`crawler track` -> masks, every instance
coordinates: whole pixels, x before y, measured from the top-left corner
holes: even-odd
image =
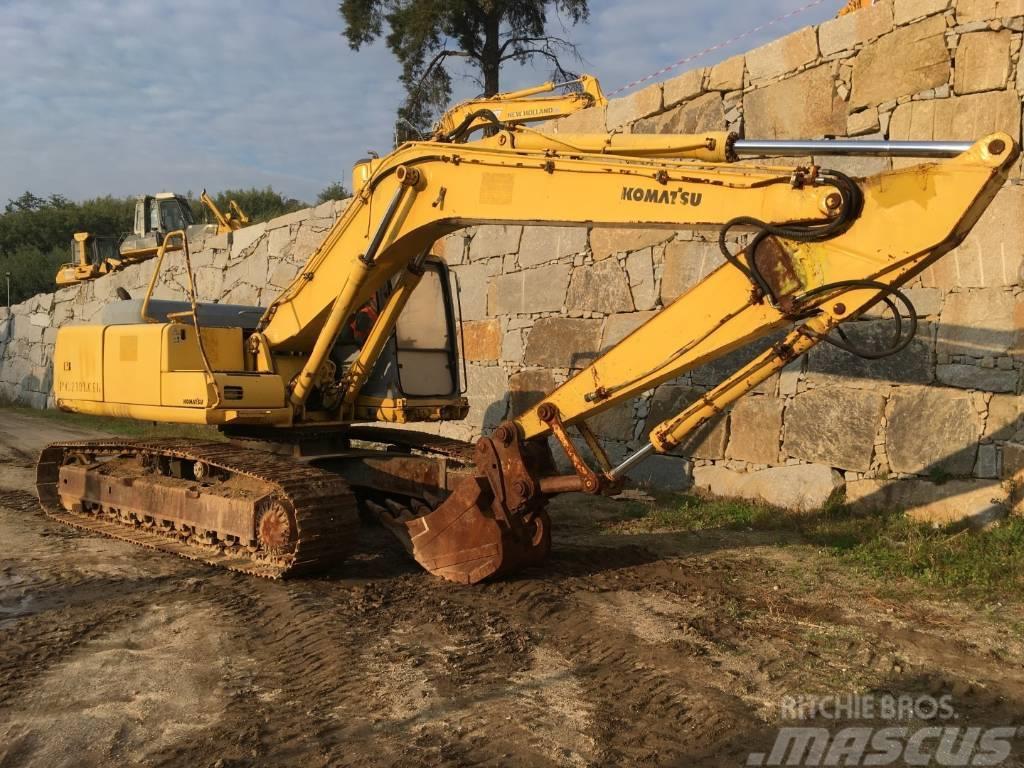
[[[272,579],[316,573],[340,563],[352,550],[358,533],[359,521],[355,499],[345,482],[337,476],[300,462],[261,451],[220,443],[173,440],[142,441],[106,440],[52,443],[42,451],[37,466],[36,490],[44,510],[49,517],[71,526],[223,568]],[[156,457],[187,462],[201,462],[215,471],[219,477],[255,481],[289,516],[288,522],[294,532],[294,544],[284,554],[267,551],[257,542],[254,546],[218,537],[214,521],[205,526],[186,526],[161,515],[161,509],[149,510],[145,516],[127,515],[94,499],[81,498],[69,508],[60,493],[61,470],[73,457],[88,456],[90,473],[98,471],[109,461],[151,460]],[[224,482],[190,483],[199,489],[196,499],[224,494]],[[168,483],[189,484],[189,479],[170,479]]]

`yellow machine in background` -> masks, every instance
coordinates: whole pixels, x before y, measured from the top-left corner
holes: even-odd
[[[551,545],[546,500],[562,492],[615,493],[626,473],[649,455],[670,451],[722,409],[823,340],[873,359],[905,348],[916,330],[916,313],[900,287],[962,241],[1002,185],[1020,150],[1010,136],[998,132],[976,142],[750,141],[721,131],[692,135],[547,135],[501,119],[488,107],[466,113],[452,130],[356,166],[354,199],[291,284],[268,307],[204,304],[195,293],[185,232],[168,233],[146,298],[109,304],[98,324],[60,328],[55,349],[55,393],[59,407],[77,412],[160,421],[216,425],[239,443],[110,440],[61,443],[45,449],[38,468],[38,490],[46,512],[66,523],[265,577],[312,572],[346,556],[358,526],[356,502],[377,513],[425,568],[448,579],[470,583],[544,560]],[[392,426],[465,418],[456,302],[445,262],[430,252],[437,239],[474,223],[717,230],[725,263],[532,407],[511,417],[472,445]],[[774,333],[778,339],[693,404],[652,429],[648,445],[615,467],[588,426],[589,419],[660,384]],[[740,157],[774,155],[807,156],[884,154],[925,158],[925,163],[858,180],[826,168],[734,163]],[[899,321],[886,349],[863,350],[836,329],[881,302]],[[178,246],[192,287],[184,302],[150,298],[172,241]],[[572,471],[559,473],[548,446],[551,436]],[[729,247],[734,230],[750,233],[745,249]],[[466,141],[468,132],[484,125],[495,129],[487,137]],[[590,460],[569,436],[571,428],[589,448]]]
[[[561,83],[548,82],[534,87],[465,101],[448,110],[440,119],[434,129],[434,139],[443,140],[454,134],[462,141],[475,131],[497,122],[503,125],[519,125],[531,122],[540,122],[567,116],[586,108],[607,106],[607,101],[596,78],[585,74],[574,80]],[[539,96],[564,88],[564,93],[553,96]]]
[[[872,6],[878,0],[848,0],[844,7],[838,12],[837,17],[841,17],[850,13]]]
[[[56,284],[60,287],[64,287],[107,274],[122,263],[118,247],[118,237],[98,237],[86,232],[79,232],[73,234],[72,253],[72,261],[60,266],[56,276]]]
[[[190,237],[235,231],[249,224],[250,220],[235,200],[229,200],[227,212],[222,211],[204,189],[199,199],[216,221],[216,230],[194,223],[188,200],[170,192],[137,198],[134,232],[121,243],[120,249],[111,249],[110,240],[87,233],[75,233],[71,262],[61,265],[56,276],[56,285],[63,287],[99,277],[153,257],[167,232],[183,228]],[[607,101],[595,77],[584,74],[575,80],[558,84],[551,82],[522,90],[466,101],[448,110],[435,126],[435,139],[464,141],[476,131],[498,121],[508,126],[548,120],[566,116],[586,108],[607,106]],[[541,96],[557,90],[566,91],[553,96]]]
[[[227,213],[222,213],[212,198],[204,190],[201,195],[200,200],[213,215],[218,225],[217,234],[237,230],[249,224],[250,220],[234,199],[229,200]]]
[[[113,236],[99,236],[85,232],[74,233],[72,247],[72,260],[59,268],[55,279],[58,286],[62,287],[97,278],[154,257],[168,232],[184,230],[193,238],[234,231],[249,223],[249,219],[234,200],[230,200],[227,215],[222,212],[204,190],[200,199],[213,216],[217,224],[196,224],[188,200],[183,196],[168,192],[139,196],[136,201],[133,232],[119,241]]]

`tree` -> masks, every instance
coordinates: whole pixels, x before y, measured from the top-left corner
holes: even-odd
[[[452,94],[451,59],[467,62],[485,97],[499,93],[501,66],[510,60],[522,64],[538,57],[547,61],[558,80],[571,79],[572,75],[563,65],[563,57],[577,57],[575,46],[567,40],[548,34],[546,27],[549,5],[572,25],[586,20],[589,14],[587,0],[378,0],[341,0],[339,10],[345,24],[344,34],[353,50],[357,50],[379,38],[387,27],[386,43],[402,66],[401,80],[406,90],[406,99],[398,112],[400,127],[407,123],[420,133],[425,133],[448,104]]]
[[[0,250],[6,254],[22,248],[36,249],[41,252],[49,252],[55,249],[69,250],[73,232],[86,231],[100,234],[121,235],[131,231],[134,212],[134,198],[99,197],[75,203],[60,195],[51,195],[47,199],[27,192],[17,198],[8,202],[0,219]]]
[[[36,211],[43,207],[46,203],[45,199],[38,196],[29,191],[26,191],[16,199],[9,199],[5,207],[5,213],[9,213],[30,211]]]
[[[27,192],[8,202],[0,218],[0,272],[10,272],[11,300],[17,303],[37,293],[53,290],[57,266],[72,259],[72,233],[82,231],[108,235],[120,235],[130,231],[133,223],[134,198],[99,197],[78,203],[58,194],[43,197]]]
[[[342,182],[338,181],[332,183],[323,189],[317,196],[317,203],[322,203],[334,200],[344,200],[352,195],[346,188]]]

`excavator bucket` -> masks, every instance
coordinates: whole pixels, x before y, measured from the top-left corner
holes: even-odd
[[[448,498],[432,511],[421,503],[415,511],[389,505],[390,509],[372,505],[380,521],[395,534],[418,563],[433,574],[458,583],[473,584],[492,576],[501,575],[544,560],[550,551],[550,521],[546,511],[541,508],[532,513],[528,518],[498,519],[494,511],[495,504],[487,479],[477,476],[464,479]]]

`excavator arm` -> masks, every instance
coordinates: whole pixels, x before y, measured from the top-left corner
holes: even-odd
[[[434,137],[441,140],[454,141],[464,141],[473,132],[493,124],[514,125],[544,121],[564,117],[586,108],[607,106],[607,101],[596,78],[590,75],[581,75],[576,80],[560,83],[548,82],[534,87],[487,97],[468,100],[448,110],[440,119],[434,128]],[[567,89],[564,93],[553,96],[540,96],[560,89]],[[578,86],[577,90],[567,90],[573,86]]]
[[[274,354],[310,349],[303,368],[290,384],[290,400],[298,422],[344,321],[385,282],[405,271],[405,289],[396,290],[373,331],[385,339],[415,283],[422,257],[439,237],[471,224],[517,223],[710,229],[718,231],[726,263],[525,413],[519,414],[477,443],[477,471],[433,511],[389,520],[418,561],[434,573],[470,583],[544,558],[550,543],[545,501],[552,493],[614,491],[623,473],[650,453],[668,451],[730,403],[876,303],[885,302],[906,324],[889,352],[904,347],[913,331],[913,308],[898,288],[961,241],[1004,181],[1019,149],[1007,134],[993,134],[971,145],[936,146],[933,153],[947,158],[857,181],[827,169],[731,165],[738,151],[757,151],[725,134],[690,136],[557,136],[508,129],[466,145],[408,144],[374,165],[358,195],[294,283],[269,309],[260,328],[261,342]],[[613,468],[585,422],[601,411],[762,337],[788,328],[789,334],[690,407],[653,429],[648,447]],[[378,347],[370,343],[343,377],[347,393],[340,407],[344,410],[373,366]],[[553,433],[576,472],[558,476],[546,455],[548,435]],[[568,427],[576,427],[597,458],[599,466],[591,469],[568,436]],[[745,250],[733,253],[726,235],[737,227],[751,234]],[[327,275],[346,275],[341,291]],[[908,154],[927,153],[919,145]]]

